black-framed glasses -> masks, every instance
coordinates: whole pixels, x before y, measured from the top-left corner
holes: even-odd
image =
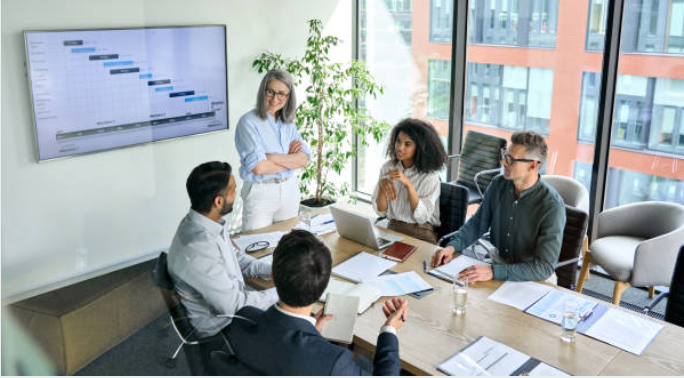
[[[501,155],[501,159],[505,161],[508,166],[512,166],[514,163],[519,162],[534,162],[539,160],[533,159],[520,159],[514,158],[504,149],[500,149]]]
[[[284,100],[288,99],[289,95],[289,92],[276,92],[273,90],[269,88],[267,88],[265,92],[267,97],[271,97],[278,96],[276,97],[280,100]]]
[[[256,252],[268,248],[271,244],[267,241],[258,241],[249,245],[245,248],[245,252],[250,253]]]

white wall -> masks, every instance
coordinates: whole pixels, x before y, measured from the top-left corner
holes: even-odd
[[[187,211],[189,204],[184,186],[187,175],[194,166],[209,160],[229,161],[237,174],[239,159],[234,148],[234,130],[238,118],[253,107],[260,76],[251,69],[251,60],[266,49],[290,57],[302,56],[307,32],[306,20],[316,17],[324,21],[327,33],[339,36],[348,42],[335,53],[341,60],[351,57],[352,0],[287,0],[117,0],[2,0],[2,132],[1,136],[2,190],[2,297],[5,304],[149,258],[169,244],[179,221]],[[227,24],[229,104],[230,131],[186,138],[37,164],[29,95],[24,65],[23,30],[66,29],[185,25],[192,24]],[[240,221],[234,217],[228,221],[235,225]]]

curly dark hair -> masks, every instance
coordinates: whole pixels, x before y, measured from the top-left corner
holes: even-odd
[[[414,157],[414,165],[418,172],[425,173],[430,173],[441,169],[446,163],[448,159],[447,153],[434,127],[430,124],[424,121],[413,118],[406,118],[398,123],[392,130],[387,149],[387,156],[396,163],[398,162],[395,152],[395,144],[398,137],[399,133],[403,132],[415,143],[416,147]]]

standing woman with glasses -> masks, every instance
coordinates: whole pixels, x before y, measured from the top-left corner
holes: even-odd
[[[303,142],[295,124],[296,100],[292,77],[287,71],[271,70],[262,79],[257,96],[256,108],[241,117],[236,127],[235,142],[240,158],[241,165],[239,170],[240,176],[244,182],[241,193],[243,200],[243,230],[248,231],[264,227],[276,222],[297,216],[300,199],[300,194],[295,170],[306,166],[310,157],[310,152]]]
[[[375,211],[382,216],[388,216],[390,229],[434,244],[438,241],[434,228],[440,225],[439,200],[441,186],[439,176],[440,171],[447,161],[447,154],[439,137],[433,126],[421,120],[408,118],[398,123],[393,129],[388,143],[387,154],[389,159],[381,168],[380,177],[373,194],[372,200]]]

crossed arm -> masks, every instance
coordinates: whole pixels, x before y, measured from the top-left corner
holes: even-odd
[[[267,159],[259,161],[252,171],[253,172],[258,175],[269,174],[276,174],[289,169],[297,169],[306,166],[309,157],[302,151],[302,144],[300,140],[295,140],[290,144],[288,154],[281,154],[269,153],[265,154]]]

